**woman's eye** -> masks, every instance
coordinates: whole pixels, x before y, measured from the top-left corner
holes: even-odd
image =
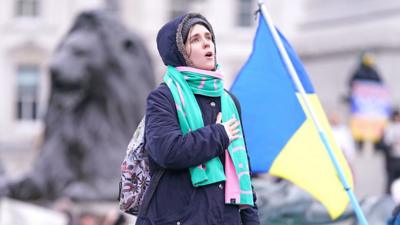
[[[87,54],[87,52],[85,50],[77,48],[75,48],[72,50],[74,55],[78,57],[81,57]]]
[[[192,38],[192,43],[198,42],[200,40],[197,38],[193,39]]]

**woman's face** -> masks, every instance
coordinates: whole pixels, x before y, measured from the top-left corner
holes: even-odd
[[[185,44],[185,48],[186,52],[190,59],[193,63],[195,68],[206,70],[213,70],[215,67],[215,48],[214,44],[212,40],[212,36],[208,29],[204,25],[196,24],[190,29],[188,37]]]

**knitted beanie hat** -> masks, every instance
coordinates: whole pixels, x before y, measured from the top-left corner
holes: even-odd
[[[212,32],[212,30],[211,26],[207,21],[200,17],[192,17],[194,18],[190,18],[183,24],[182,29],[182,33],[183,43],[186,43],[189,33],[190,30],[194,25],[199,24],[200,24],[206,27],[209,32],[211,32],[213,37],[214,35]]]

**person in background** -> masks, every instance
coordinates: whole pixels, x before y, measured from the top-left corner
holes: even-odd
[[[351,165],[355,158],[356,154],[356,147],[350,131],[347,125],[346,125],[342,122],[338,113],[337,112],[333,112],[329,114],[329,121],[331,125],[333,136],[340,149],[342,150],[349,164]]]
[[[117,210],[111,210],[105,214],[103,219],[101,225],[127,225],[128,223],[128,222],[125,216]]]
[[[372,81],[380,83],[384,82],[383,81],[381,77],[375,68],[375,64],[373,56],[370,53],[364,52],[361,54],[359,67],[355,70],[351,77],[349,81],[349,86],[351,90],[352,87],[354,82],[359,80],[366,81]]]
[[[83,212],[78,216],[77,223],[79,225],[100,225],[99,216],[91,212]]]
[[[349,106],[352,113],[354,113],[353,109],[354,110],[362,110],[358,107],[364,107],[359,105],[361,103],[355,103],[361,100],[354,96],[357,89],[357,84],[361,84],[367,82],[371,82],[375,84],[383,85],[384,82],[381,76],[377,71],[375,67],[375,62],[372,54],[364,51],[360,56],[360,60],[358,68],[353,72],[348,82],[348,93],[345,99]],[[356,139],[357,148],[360,152],[363,149],[365,140],[365,133],[363,130],[363,138],[355,137]],[[362,111],[363,113],[367,112]]]

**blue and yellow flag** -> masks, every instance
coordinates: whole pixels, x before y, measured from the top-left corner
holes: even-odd
[[[287,179],[310,193],[326,207],[330,215],[334,219],[341,215],[347,206],[349,199],[338,176],[333,164],[315,127],[299,93],[290,77],[280,53],[261,12],[260,14],[259,23],[253,45],[253,50],[248,60],[241,70],[233,84],[231,90],[237,97],[241,103],[243,127],[246,137],[247,148],[250,156],[251,167],[253,172],[268,172],[273,175]],[[351,171],[342,152],[334,141],[329,123],[301,62],[293,49],[283,35],[279,33],[280,37],[297,73],[309,100],[319,121],[328,137],[329,142],[351,188],[353,187]]]

